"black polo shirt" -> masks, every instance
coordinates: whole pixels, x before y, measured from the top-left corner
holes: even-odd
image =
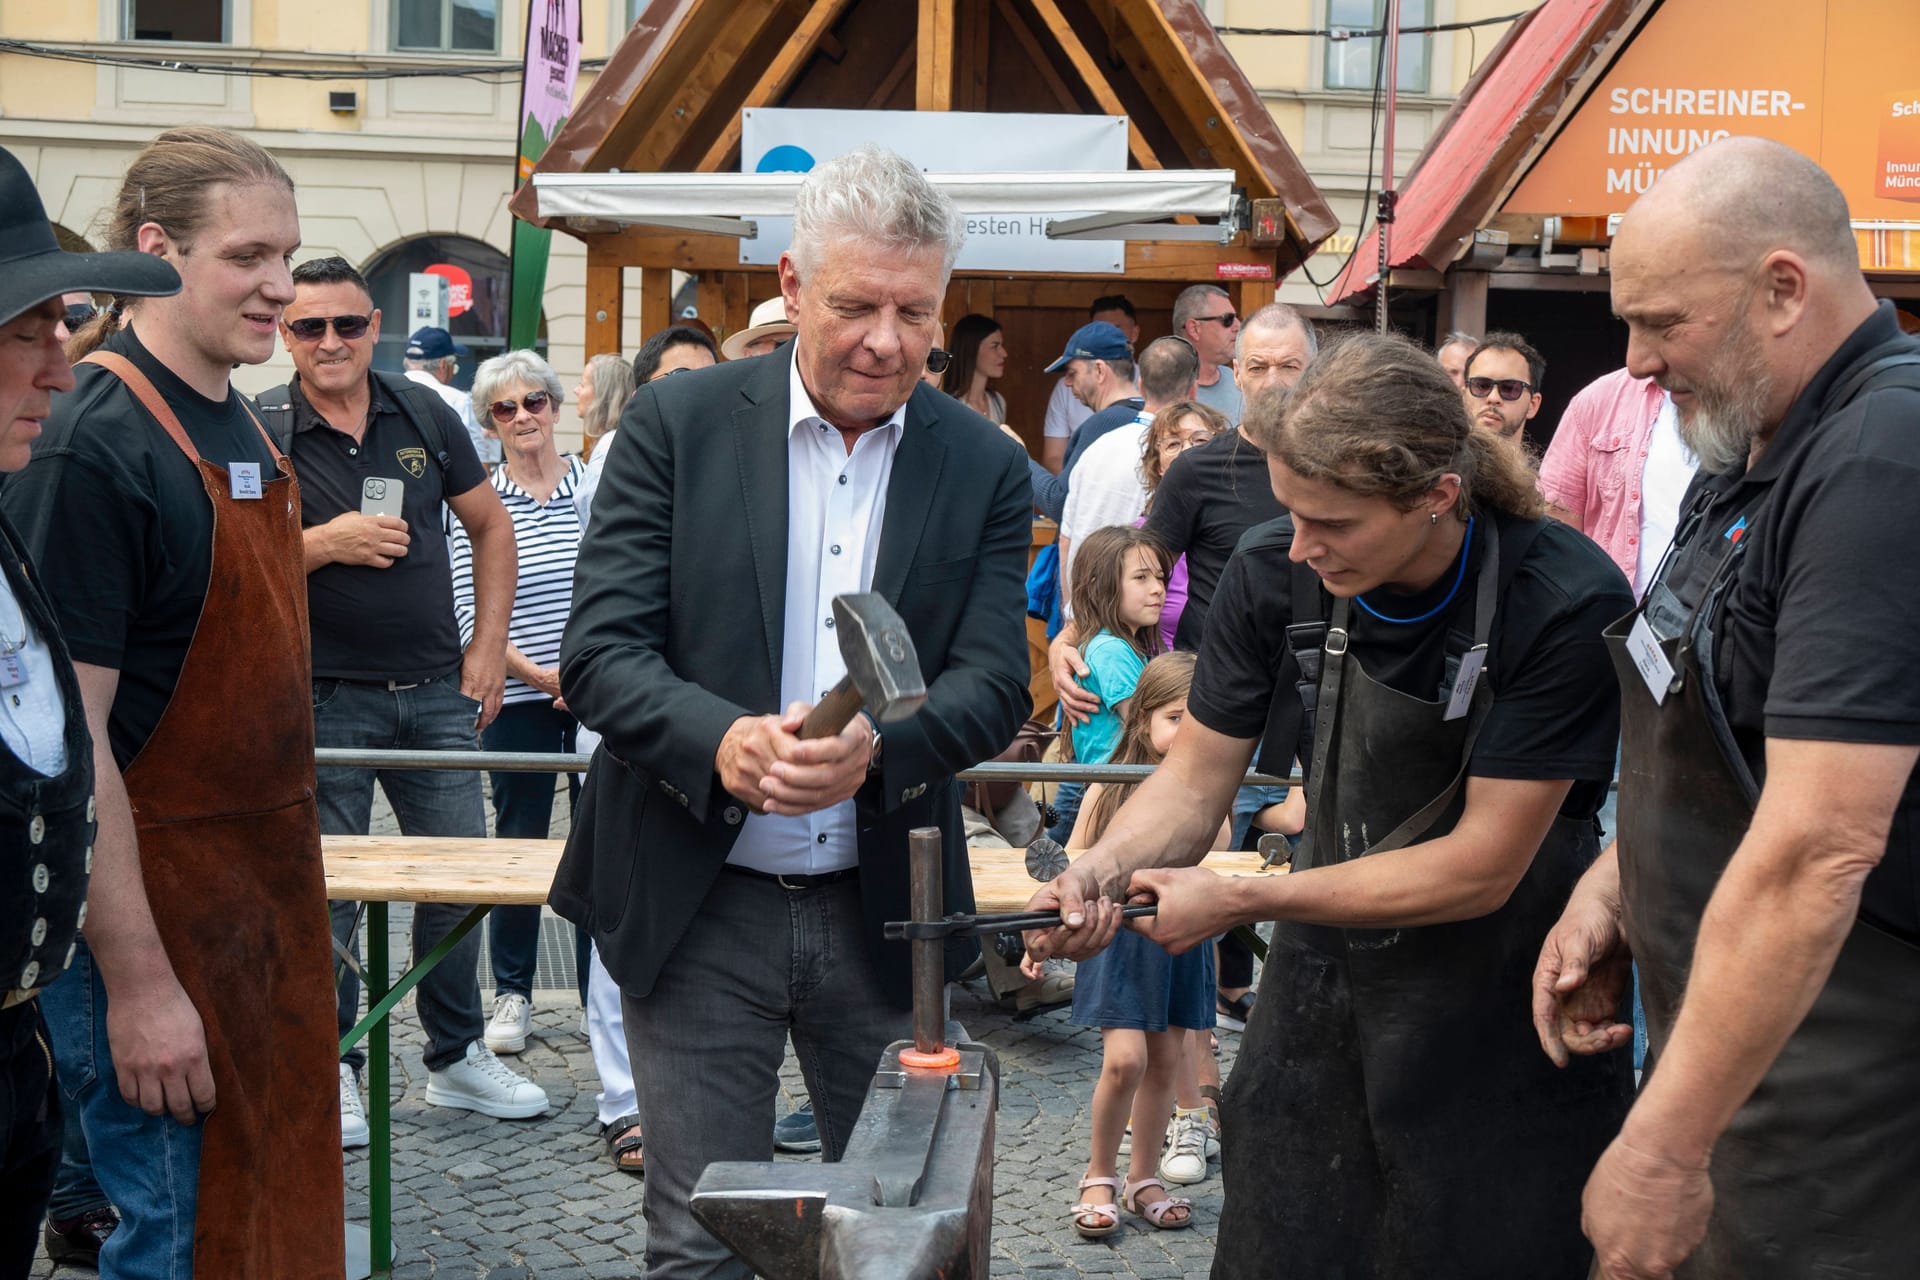
[[[293,419],[292,456],[302,488],[302,526],[311,528],[360,509],[364,480],[378,476],[403,487],[402,517],[410,534],[409,552],[388,568],[330,563],[307,575],[314,678],[413,681],[445,676],[459,667],[462,651],[454,610],[449,553],[441,516],[442,502],[486,483],[487,475],[460,420],[440,397],[429,393],[412,396],[415,414],[433,414],[422,431],[396,401],[402,392],[371,372],[367,428],[359,441],[331,426],[306,399],[296,375],[289,388]]]
[[[1153,497],[1145,526],[1167,545],[1175,557],[1186,555],[1189,575],[1188,598],[1176,629],[1175,649],[1189,651],[1199,650],[1210,606],[1224,566],[1247,530],[1284,514],[1273,492],[1265,454],[1235,429],[1216,436],[1203,446],[1183,452],[1167,470]]]
[[[1920,352],[1920,341],[1901,333],[1890,302],[1882,302],[1807,384],[1753,468],[1740,475],[1697,476],[1683,511],[1705,493],[1711,503],[1697,533],[1677,555],[1664,580],[1693,581],[1723,554],[1742,515],[1744,549],[1715,629],[1716,682],[1740,751],[1755,778],[1764,784],[1766,738],[1920,745],[1920,388],[1890,385],[1834,403],[1855,371],[1889,354]],[[1893,820],[1886,856],[1867,881],[1862,913],[1910,938],[1920,937],[1920,776],[1910,779]]]
[[[1633,593],[1617,567],[1595,543],[1559,521],[1546,520],[1532,538],[1496,611],[1485,670],[1495,697],[1468,764],[1470,777],[1576,781],[1560,811],[1580,819],[1597,813],[1612,775],[1619,727],[1619,691],[1601,629],[1633,608]],[[1260,767],[1276,775],[1288,772],[1300,740],[1299,671],[1285,637],[1292,614],[1291,522],[1284,517],[1249,531],[1219,579],[1188,701],[1189,713],[1213,730],[1239,739],[1258,738]],[[1445,700],[1446,633],[1473,630],[1476,575],[1484,553],[1488,520],[1480,518],[1468,554],[1463,587],[1448,607],[1424,623],[1385,623],[1355,607],[1350,616],[1351,652],[1370,676],[1394,689],[1429,700]],[[1425,591],[1406,595],[1383,590],[1367,593],[1367,602],[1390,617],[1416,618],[1443,603],[1455,580],[1450,572]],[[1321,588],[1320,617],[1330,613],[1330,599]],[[1495,517],[1512,538],[1517,520]]]
[[[109,728],[111,747],[124,769],[156,728],[174,689],[203,607],[211,565],[213,509],[200,472],[118,378],[99,366],[80,364],[74,391],[56,396],[28,468],[0,487],[0,502],[35,560],[74,661],[120,672]],[[239,461],[259,463],[269,498],[284,491],[269,446],[237,390],[218,401],[203,397],[158,361],[128,328],[109,339],[103,348],[127,357],[152,381],[205,461],[221,465]]]

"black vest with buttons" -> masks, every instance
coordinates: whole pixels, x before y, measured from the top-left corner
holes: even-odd
[[[51,670],[30,670],[29,680],[57,680],[65,712],[66,769],[56,777],[43,776],[0,745],[0,994],[10,998],[53,981],[71,962],[76,935],[83,922],[95,829],[94,782],[91,741],[73,665],[12,526],[0,517],[0,565],[26,619],[52,652]]]

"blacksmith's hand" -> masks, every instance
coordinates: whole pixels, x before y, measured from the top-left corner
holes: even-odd
[[[1118,892],[1107,883],[1119,880],[1105,855],[1090,852],[1073,861],[1064,872],[1035,892],[1027,906],[1028,911],[1059,911],[1063,923],[1054,929],[1025,932],[1023,938],[1028,955],[1036,964],[1054,956],[1080,961],[1098,953],[1111,943],[1121,924],[1120,905],[1109,895]]]
[[[1631,1042],[1634,1028],[1623,1020],[1631,987],[1631,962],[1617,906],[1602,895],[1584,892],[1584,884],[1573,896],[1563,914],[1545,938],[1533,978],[1533,1020],[1542,1048],[1558,1067],[1566,1067],[1572,1054],[1591,1055],[1615,1050]]]
[[[793,703],[781,722],[775,755],[757,784],[767,813],[794,817],[825,809],[852,798],[867,779],[872,743],[870,721],[858,714],[835,736],[802,740],[797,735],[812,704]]]
[[[1233,912],[1232,881],[1202,867],[1144,869],[1133,873],[1128,888],[1128,903],[1158,902],[1157,914],[1126,920],[1127,927],[1155,942],[1174,955],[1204,944],[1242,922]]]
[[[1666,1280],[1704,1238],[1714,1199],[1707,1163],[1686,1164],[1636,1141],[1631,1119],[1597,1164],[1584,1191],[1582,1229],[1595,1247],[1597,1274],[1604,1280]]]
[[[107,1035],[123,1100],[153,1116],[169,1114],[182,1125],[191,1125],[214,1108],[216,1099],[202,1019],[169,967],[133,987],[125,983],[113,993],[107,1009]]]
[[[1078,647],[1062,638],[1056,638],[1048,648],[1049,671],[1064,719],[1069,726],[1085,723],[1101,708],[1099,696],[1085,690],[1078,682],[1089,674],[1090,670]]]

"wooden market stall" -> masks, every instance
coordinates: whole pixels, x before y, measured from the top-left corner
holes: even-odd
[[[1012,359],[1000,384],[1019,428],[1036,450],[1050,380],[1042,372],[1097,295],[1124,291],[1139,309],[1143,339],[1168,332],[1173,297],[1193,282],[1218,282],[1243,312],[1271,300],[1277,283],[1338,228],[1336,219],[1284,140],[1266,108],[1194,0],[652,0],[543,157],[536,174],[739,172],[743,109],[767,107],[1050,113],[1125,117],[1131,170],[1228,169],[1252,205],[1251,227],[1228,242],[1130,238],[1122,271],[1097,275],[957,271],[945,307],[948,322],[971,310],[990,314],[1003,325]],[[778,292],[771,267],[743,267],[738,237],[540,216],[535,186],[528,182],[511,202],[515,215],[579,237],[588,248],[586,350],[619,351],[624,272],[639,268],[642,334],[668,324],[673,269],[696,276],[699,315],[722,334],[743,327],[752,305]]]

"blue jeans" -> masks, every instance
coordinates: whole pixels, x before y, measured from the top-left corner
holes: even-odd
[[[39,997],[48,1027],[64,1104],[78,1109],[88,1146],[113,1155],[95,1168],[102,1189],[119,1211],[122,1221],[101,1249],[99,1273],[104,1280],[184,1280],[191,1275],[202,1128],[178,1124],[170,1115],[153,1117],[122,1099],[107,1034],[107,995],[84,939],[77,946],[72,966]]]
[[[489,918],[489,949],[497,995],[515,994],[530,998],[537,965],[541,907],[505,904],[493,908]],[[491,752],[538,753],[567,753],[573,751],[578,723],[570,714],[556,709],[548,699],[506,705],[482,736],[483,749]],[[550,834],[555,790],[554,775],[542,772],[503,771],[490,773],[497,837],[544,839]],[[576,963],[581,1000],[584,1007],[589,963],[586,934],[576,927]],[[577,803],[580,787],[577,774],[567,774],[570,809]]]
[[[480,704],[460,693],[456,677],[450,676],[403,689],[329,679],[312,682],[317,747],[412,750],[477,750],[478,740],[474,726]],[[370,828],[374,782],[379,781],[405,836],[486,837],[485,809],[478,772],[330,767],[317,770],[318,807],[322,833],[365,835]],[[441,1070],[462,1060],[469,1044],[480,1038],[485,1026],[477,984],[478,932],[470,933],[416,988],[417,1008],[428,1041],[424,1059],[427,1070]],[[413,910],[413,953],[423,956],[462,921],[472,908],[456,904],[420,903]],[[352,1028],[359,1008],[360,980],[352,967],[338,966],[339,1028],[342,1037]],[[331,902],[333,936],[357,956],[358,903]],[[341,1059],[359,1070],[365,1065],[365,1050],[358,1045]]]
[[[69,1107],[65,1113],[62,1148],[58,1170],[46,1216],[57,1221],[69,1221],[110,1203],[95,1177],[83,1127],[76,1109]]]

